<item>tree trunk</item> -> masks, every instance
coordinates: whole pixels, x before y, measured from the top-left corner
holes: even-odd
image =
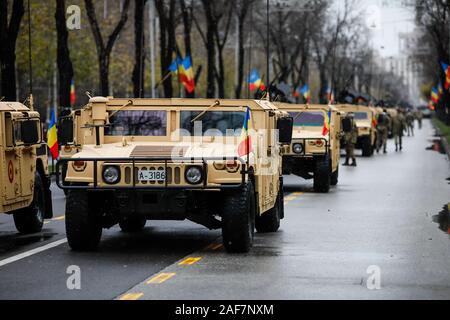
[[[12,11],[10,21],[8,26],[8,0],[0,0],[0,53],[1,75],[1,94],[6,101],[17,101],[16,88],[16,75],[15,71],[16,59],[16,43],[20,28],[20,24],[25,12],[23,0],[14,0],[12,7]]]
[[[117,39],[124,27],[128,19],[128,12],[130,0],[124,0],[120,20],[110,35],[106,44],[103,39],[98,22],[95,10],[95,7],[92,0],[85,0],[86,11],[96,45],[99,64],[99,73],[100,91],[103,96],[109,96],[109,74],[110,56],[115,43]]]
[[[135,0],[135,13],[134,15],[135,19],[134,23],[135,29],[135,64],[132,78],[134,94],[134,97],[138,98],[142,98],[144,95],[144,72],[145,68],[144,49],[145,45],[144,34],[144,12],[145,8],[146,0]]]
[[[68,45],[68,38],[69,36],[66,25],[66,15],[65,0],[56,0],[56,11],[55,15],[57,34],[57,62],[59,78],[59,107],[63,109],[71,107],[70,98],[71,86],[71,82],[74,76],[74,72]]]
[[[155,0],[155,6],[159,16],[160,32],[160,49],[161,71],[161,79],[167,78],[162,84],[164,89],[164,96],[167,98],[172,98],[173,96],[172,76],[170,75],[166,78],[169,72],[169,68],[173,60],[173,53],[175,50],[175,32],[174,21],[176,4],[174,0],[170,0],[169,11],[167,13],[165,2],[164,0]]]
[[[215,34],[216,22],[213,16],[210,0],[202,0],[203,5],[205,12],[207,29],[206,38],[207,62],[208,67],[207,74],[207,98],[214,98],[216,89],[215,83],[216,79],[215,75],[216,61],[216,51]]]

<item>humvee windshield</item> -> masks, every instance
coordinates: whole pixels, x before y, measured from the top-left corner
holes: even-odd
[[[127,110],[125,111],[120,111],[114,114],[110,119],[110,126],[105,127],[105,135],[110,136],[167,136],[167,111],[161,111]]]
[[[354,115],[354,119],[357,120],[367,120],[368,118],[368,113],[364,112],[355,112]]]
[[[297,127],[324,127],[325,117],[323,112],[291,112],[289,113],[294,119],[294,126]]]
[[[202,130],[201,134],[205,136],[228,136],[232,133],[233,136],[240,136],[244,124],[245,116],[245,112],[219,111],[213,111],[205,113],[203,116],[194,123],[192,121],[200,115],[201,111],[181,111],[181,122],[180,127],[184,132],[189,132],[191,136],[200,134],[200,132],[194,132],[195,126],[201,126]]]

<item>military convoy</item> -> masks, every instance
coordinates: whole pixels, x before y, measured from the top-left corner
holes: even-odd
[[[355,122],[358,129],[358,138],[356,148],[362,150],[363,157],[370,157],[373,155],[376,148],[377,138],[377,133],[375,121],[377,111],[372,108],[366,106],[352,105],[336,105],[337,109],[341,112],[345,114],[352,113],[354,117]],[[341,146],[344,147],[344,143],[341,143]]]
[[[51,182],[48,171],[47,147],[42,138],[42,130],[39,113],[31,110],[23,104],[16,102],[0,102],[0,131],[1,135],[0,146],[0,160],[1,164],[0,177],[0,211],[13,216],[16,227],[18,231],[25,234],[39,232],[43,228],[44,219],[49,219],[53,217],[50,186]]]
[[[305,179],[314,179],[314,190],[317,192],[326,193],[330,191],[330,186],[338,185],[340,156],[341,120],[340,112],[335,107],[326,105],[307,105],[281,104],[276,105],[282,110],[286,111],[293,117],[294,121],[293,140],[291,145],[287,147],[283,155],[283,173],[288,175],[293,174],[301,177]]]
[[[58,164],[58,187],[68,190],[66,205],[66,226],[69,245],[74,250],[91,250],[98,246],[103,228],[109,228],[117,224],[126,232],[138,231],[143,228],[148,220],[190,220],[212,229],[222,229],[224,247],[230,252],[247,252],[252,246],[255,228],[260,233],[277,231],[284,216],[282,165],[281,153],[283,146],[292,144],[292,119],[287,113],[279,111],[270,101],[186,99],[119,99],[98,97],[90,99],[89,104],[82,109],[75,111],[61,122],[60,135],[64,143],[62,157]]]

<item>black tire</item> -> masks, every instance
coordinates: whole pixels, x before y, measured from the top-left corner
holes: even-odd
[[[140,218],[129,218],[118,223],[122,231],[126,233],[132,233],[142,231],[145,227],[146,223],[146,219]]]
[[[328,158],[326,158],[326,159],[318,161],[317,161],[315,170],[314,175],[314,191],[320,193],[327,193],[330,191],[331,181],[331,175],[330,162]]]
[[[66,232],[69,245],[74,251],[91,251],[97,248],[101,238],[102,232],[102,227],[99,219],[90,211],[87,191],[81,190],[70,190],[66,200],[66,217],[65,221],[66,225]]]
[[[33,201],[29,207],[15,211],[13,214],[15,225],[17,229],[20,233],[25,234],[37,233],[41,231],[43,226],[44,221],[46,204],[45,199],[45,190],[43,182],[41,176],[36,172],[35,179]]]
[[[334,171],[331,175],[331,186],[337,186],[339,181],[339,167],[338,167],[335,172]]]
[[[284,204],[284,195],[283,190],[280,190],[277,199],[275,206],[270,210],[261,215],[256,217],[256,229],[258,233],[276,233],[279,229],[281,224],[281,220],[283,216]]]
[[[371,140],[370,136],[368,137],[364,137],[362,143],[362,153],[363,157],[371,157],[374,153],[374,148],[371,143]]]
[[[243,188],[236,192],[233,192],[226,195],[222,215],[222,234],[224,246],[229,253],[245,253],[249,252],[253,244],[255,230],[256,200],[253,184],[250,180]]]

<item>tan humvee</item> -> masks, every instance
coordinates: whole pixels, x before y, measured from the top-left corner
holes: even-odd
[[[1,164],[0,177],[0,212],[13,215],[16,227],[20,233],[34,233],[42,230],[44,219],[49,219],[53,217],[50,186],[51,182],[48,172],[47,147],[42,140],[42,130],[39,113],[31,110],[23,104],[15,102],[0,102],[0,131],[1,135],[0,146],[0,160]]]
[[[258,232],[277,232],[284,212],[281,147],[291,143],[292,131],[292,118],[267,101],[187,99],[120,99],[97,97],[90,100],[89,104],[82,109],[74,112],[60,124],[61,135],[64,143],[62,159],[58,164],[58,173],[66,164],[66,173],[62,178],[58,177],[58,187],[68,190],[66,209],[66,226],[69,245],[75,250],[88,250],[97,247],[101,237],[102,229],[111,227],[118,223],[124,232],[138,231],[143,228],[147,220],[190,220],[212,229],[222,228],[224,245],[229,252],[247,252],[252,245],[255,225]],[[249,115],[249,127],[246,132],[243,128]],[[251,151],[247,157],[246,149]]]
[[[330,191],[330,186],[338,185],[340,154],[341,122],[340,112],[334,106],[322,105],[305,105],[283,104],[276,104],[280,109],[288,112],[294,118],[293,139],[292,144],[287,149],[283,156],[283,170],[284,174],[294,174],[306,179],[314,179],[314,191],[326,193]],[[330,124],[325,128],[326,122]]]
[[[373,108],[365,106],[351,105],[336,105],[337,109],[343,113],[353,113],[356,124],[358,128],[358,141],[356,147],[357,149],[361,149],[364,157],[370,157],[374,154],[375,146],[376,148],[377,137],[376,122],[375,122],[377,111]]]

